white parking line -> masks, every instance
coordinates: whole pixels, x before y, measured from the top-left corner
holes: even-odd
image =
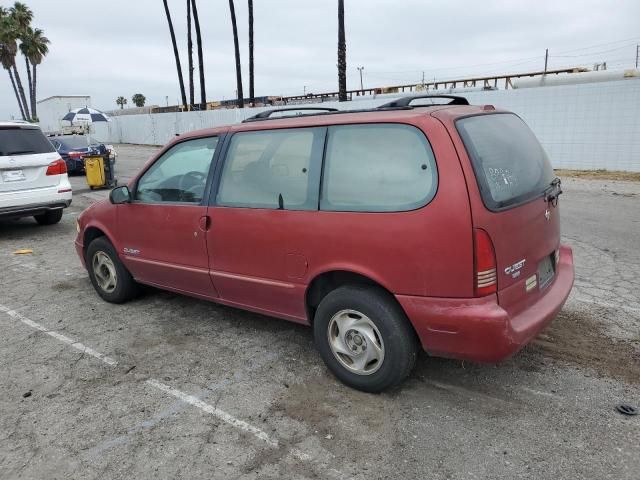
[[[202,410],[214,416],[228,424],[246,432],[250,433],[255,437],[273,447],[278,447],[278,441],[273,439],[265,432],[245,422],[234,417],[226,412],[206,403],[201,400],[153,379],[148,379],[146,383],[160,390]]]
[[[100,360],[110,366],[117,366],[118,362],[115,360],[83,344],[55,331],[50,330],[15,311],[1,304],[0,305],[0,311],[5,313],[9,316],[66,344],[82,352],[92,356]]]
[[[238,429],[251,434],[256,438],[264,442],[272,448],[278,448],[280,444],[277,439],[272,438],[264,431],[234,416],[195,397],[153,379],[149,379],[145,382],[151,386],[207,413]],[[76,349],[93,356],[110,366],[117,366],[118,362],[113,359],[62,334],[48,329],[42,325],[5,306],[0,303],[0,311],[15,319]],[[297,459],[315,464],[325,469],[325,473],[333,478],[341,479],[346,478],[344,474],[324,462],[318,461],[308,454],[293,447],[289,452]]]

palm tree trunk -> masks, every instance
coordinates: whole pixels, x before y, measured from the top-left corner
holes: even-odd
[[[16,84],[12,73],[10,69],[7,69],[8,74],[9,74],[16,98],[19,105],[20,111],[22,118],[22,119],[26,121],[26,117],[25,114],[20,98]]]
[[[229,0],[229,4],[231,17],[234,41],[235,52],[236,72],[237,86],[237,90],[238,108],[244,108],[244,101],[242,83],[241,62],[240,57],[239,42],[238,37],[234,3],[233,0]]]
[[[345,33],[344,10],[344,0],[338,0],[338,67],[339,101],[347,101],[346,84],[346,46]]]
[[[33,95],[33,87],[31,71],[29,59],[25,56],[25,61],[27,74],[28,86],[29,95],[29,99],[31,106],[31,111],[33,111],[34,104]],[[28,104],[24,106],[28,109],[29,109],[29,105]],[[33,118],[33,114],[31,114],[32,119]]]
[[[182,103],[186,106],[187,102],[182,72],[179,54],[174,30],[167,1],[168,0],[163,0],[166,15],[169,27],[174,53],[179,83],[181,94]]]
[[[248,0],[248,8],[249,30],[249,92],[250,102],[253,107],[255,104],[254,77],[254,27],[253,4],[253,0]]]
[[[201,104],[201,109],[206,111],[206,100],[205,81],[203,61],[203,54],[201,33],[199,20],[198,17],[198,13],[196,4],[196,0],[192,0],[192,8],[196,34],[197,46],[198,59],[199,73],[200,84]]]
[[[37,64],[33,64],[33,76],[32,80],[33,84],[32,95],[32,117],[33,119],[37,119],[37,97],[36,93],[37,83]]]
[[[16,66],[14,61],[13,66],[13,72],[20,96],[22,103],[27,122],[30,120],[28,105],[25,94],[19,74]]]
[[[191,14],[191,0],[187,0],[187,38],[188,58],[188,62],[189,90],[189,110],[191,110],[194,104],[194,77],[193,54],[192,29]]]

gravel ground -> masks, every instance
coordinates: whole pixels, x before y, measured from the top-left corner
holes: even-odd
[[[562,313],[540,337],[512,359],[500,365],[479,365],[422,356],[413,375],[399,388],[377,396],[348,389],[331,377],[313,348],[311,332],[302,326],[150,289],[138,300],[122,306],[107,304],[97,297],[73,250],[76,214],[107,192],[87,192],[83,177],[74,177],[76,197],[59,225],[41,228],[30,219],[0,224],[0,268],[3,272],[0,299],[0,359],[0,478],[128,479],[133,478],[280,478],[581,479],[637,479],[640,468],[640,416],[628,417],[615,412],[616,403],[640,403],[640,183],[566,179],[561,203],[564,241],[575,248],[576,286]],[[130,178],[155,148],[118,145],[120,181]],[[34,250],[32,255],[14,255],[20,247]]]

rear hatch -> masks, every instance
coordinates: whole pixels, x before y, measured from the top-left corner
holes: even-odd
[[[11,125],[7,126],[0,126],[0,193],[5,193],[57,186],[60,180],[60,175],[46,175],[49,164],[60,158],[53,146],[38,127],[27,125]]]
[[[558,196],[561,192],[559,181],[556,177],[546,154],[533,133],[518,116],[508,113],[494,113],[467,117],[456,120],[456,127],[462,139],[471,162],[482,202],[472,202],[474,227],[487,233],[494,247],[498,299],[499,303],[509,310],[520,310],[540,297],[553,282],[560,239],[560,227],[558,205]]]

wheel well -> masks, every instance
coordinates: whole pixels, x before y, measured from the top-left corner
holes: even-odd
[[[103,231],[96,227],[90,227],[85,230],[83,240],[83,248],[86,258],[86,251],[90,243],[97,238],[101,237],[106,236]]]
[[[313,323],[316,309],[324,297],[332,291],[344,285],[367,285],[379,287],[389,293],[394,300],[396,299],[387,289],[375,281],[363,275],[357,273],[346,271],[330,271],[322,274],[313,279],[306,291],[305,302],[307,317],[310,323]]]

